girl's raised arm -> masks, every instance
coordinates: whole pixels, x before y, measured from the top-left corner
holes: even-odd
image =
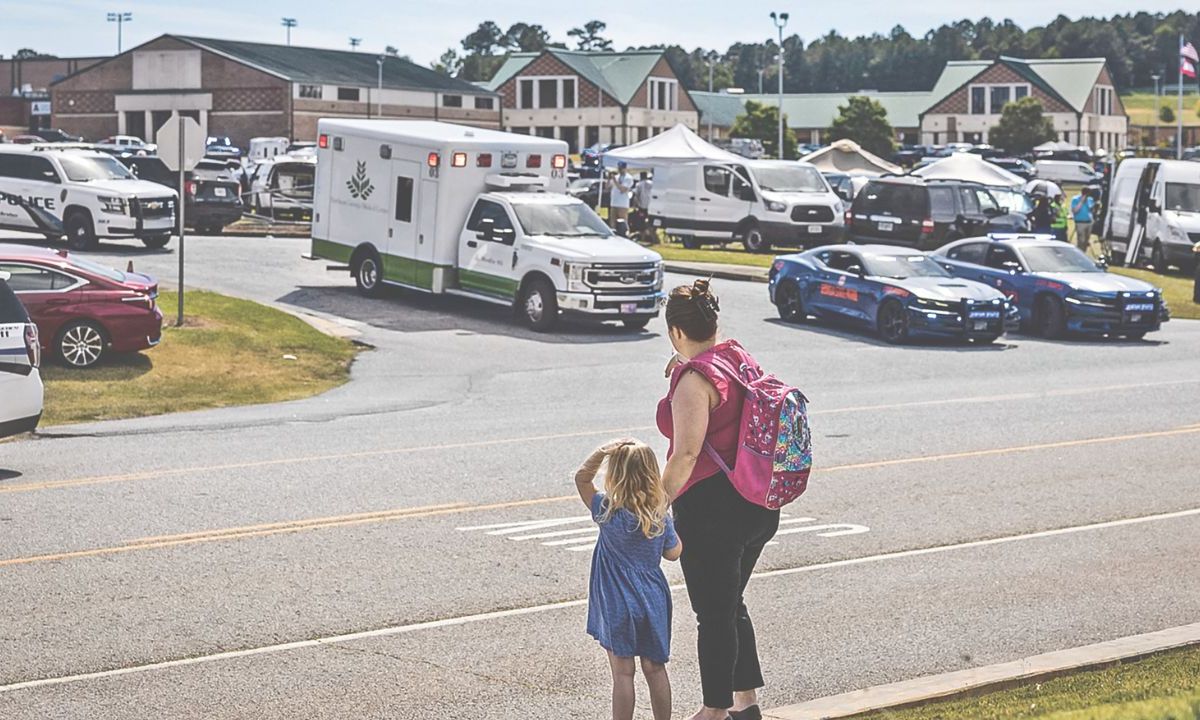
[[[591,454],[577,470],[575,476],[575,482],[577,490],[585,506],[591,509],[593,499],[597,492],[594,483],[595,477],[607,456],[617,448],[632,441],[627,440],[620,440],[608,443],[594,450]]]

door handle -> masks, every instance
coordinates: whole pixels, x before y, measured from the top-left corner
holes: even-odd
[[[69,304],[69,300],[65,298],[53,298],[46,301],[46,305],[50,306],[54,306],[63,305]]]
[[[711,202],[711,199],[709,198],[705,198],[701,197],[703,198],[699,198],[700,202]]]
[[[468,240],[467,242],[467,246],[473,248],[474,248],[478,247],[478,242],[474,240]]]

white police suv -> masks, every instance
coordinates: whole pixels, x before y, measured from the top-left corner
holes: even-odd
[[[51,239],[66,237],[70,248],[78,250],[94,248],[100,238],[137,238],[150,248],[164,248],[175,228],[178,200],[177,193],[161,185],[138,179],[114,157],[105,153],[73,147],[60,150],[51,144],[14,145],[0,145],[0,228],[40,233]]]
[[[0,272],[0,438],[31,431],[36,428],[42,414],[43,388],[39,373],[40,347],[36,325],[31,321],[25,309],[7,284],[7,273]]]

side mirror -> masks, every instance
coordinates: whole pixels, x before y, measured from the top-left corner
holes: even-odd
[[[1011,261],[1004,262],[1001,266],[1011,274],[1021,274],[1023,270],[1019,262]]]
[[[492,233],[493,239],[497,242],[507,245],[513,245],[515,240],[515,231],[511,228],[503,228],[499,229],[494,229]]]
[[[737,192],[739,199],[750,202],[754,202],[757,200],[757,196],[752,187],[745,185],[739,187]]]
[[[477,239],[488,242],[494,241],[495,234],[494,223],[494,219],[490,218],[485,218],[480,221],[480,228],[476,235]]]
[[[1002,208],[994,207],[990,207],[983,210],[985,215],[990,218],[994,218],[1005,214],[1005,212]]]
[[[1101,256],[1096,262],[1096,264],[1099,269],[1107,271],[1108,265],[1107,258]]]

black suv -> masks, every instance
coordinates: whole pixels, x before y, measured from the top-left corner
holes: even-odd
[[[46,141],[54,143],[65,142],[70,142],[75,143],[84,141],[83,137],[67,133],[60,129],[46,128],[33,131],[31,134],[41,138]]]
[[[911,246],[921,250],[935,249],[951,241],[965,237],[985,235],[990,232],[1023,232],[1029,230],[1029,219],[1023,215],[1010,213],[999,203],[986,186],[970,182],[931,180],[908,176],[880,178],[872,181],[858,193],[846,215],[846,232],[855,243],[876,243]]]
[[[203,234],[220,234],[224,227],[237,221],[242,217],[245,205],[241,197],[241,186],[239,181],[229,170],[224,162],[207,159],[201,160],[194,170],[185,174],[185,206],[184,217],[187,227],[195,229]],[[119,156],[118,160],[130,168],[138,178],[178,190],[178,174],[170,170],[158,156]]]

